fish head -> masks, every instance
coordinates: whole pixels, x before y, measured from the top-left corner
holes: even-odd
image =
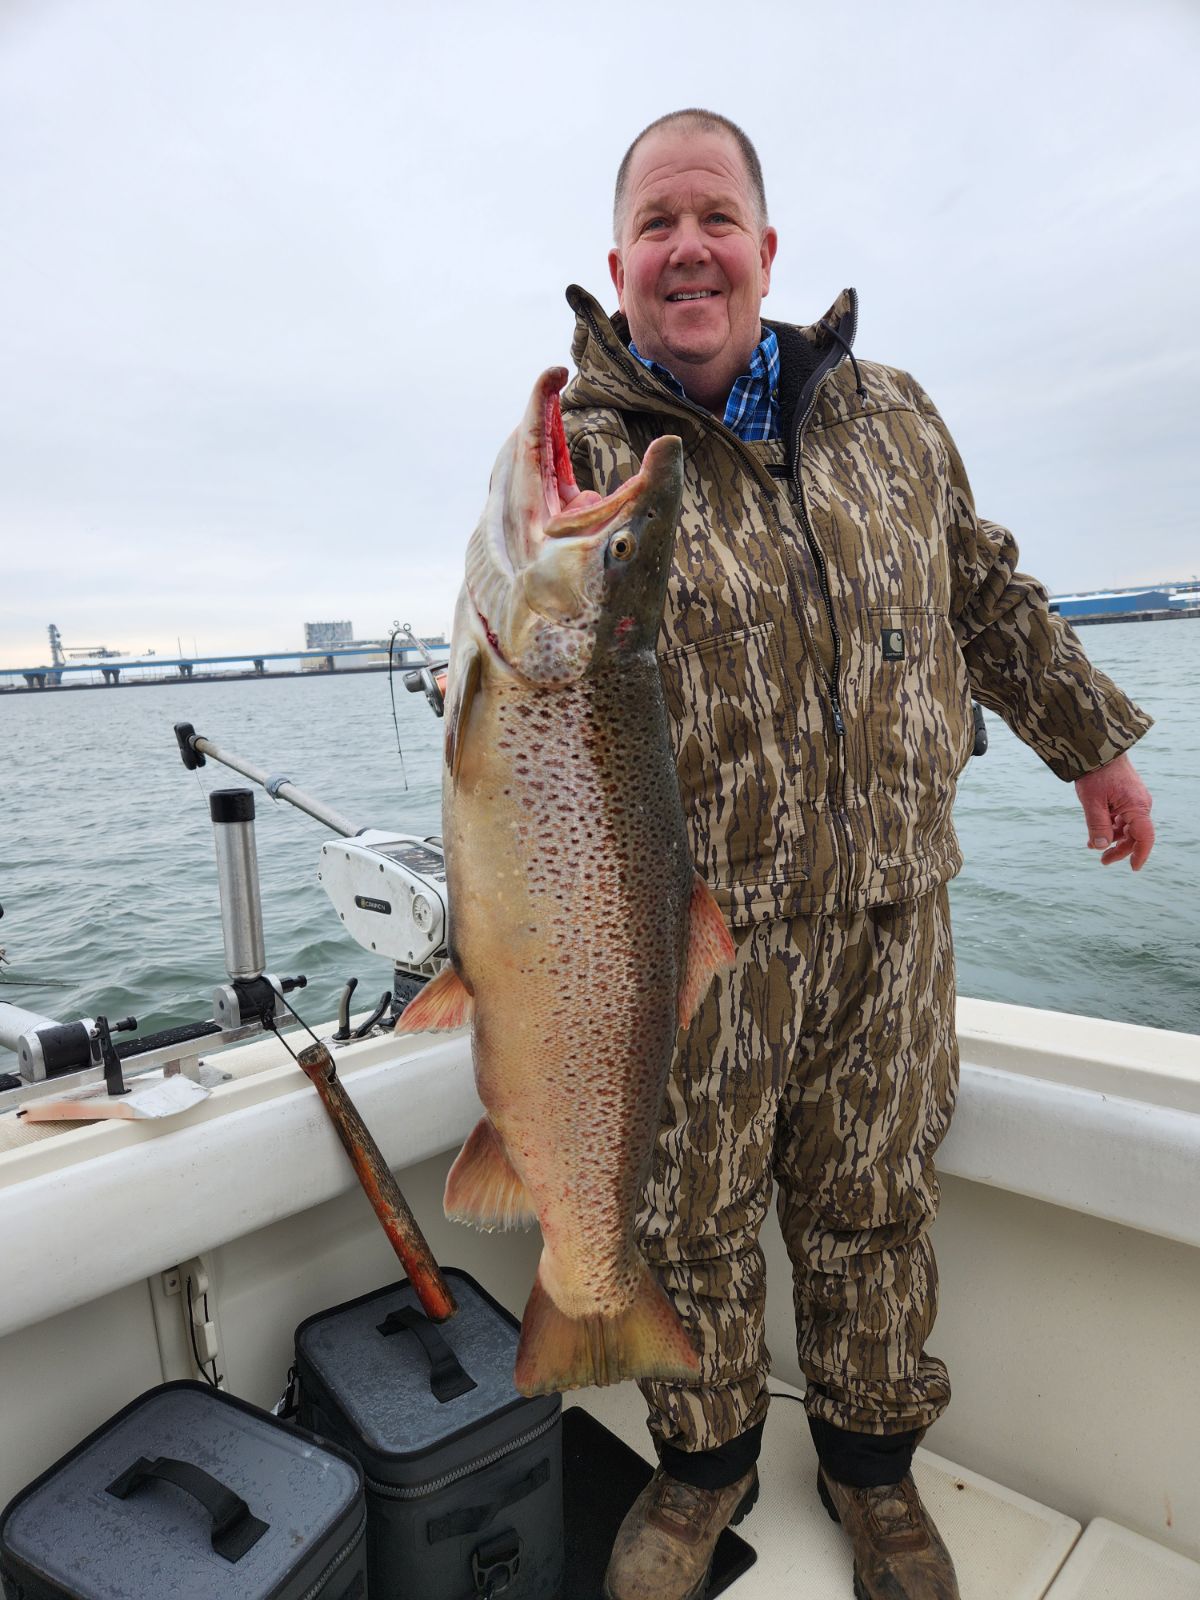
[[[569,684],[632,653],[654,649],[664,604],[682,485],[682,445],[676,437],[658,439],[649,446],[639,471],[610,496],[580,490],[575,482],[562,423],[559,393],[568,376],[564,368],[552,368],[536,382],[523,422],[500,451],[475,545],[475,559],[468,558],[468,591],[486,641],[489,670],[541,687]]]

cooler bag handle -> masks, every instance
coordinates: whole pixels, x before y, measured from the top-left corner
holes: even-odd
[[[472,1574],[475,1586],[475,1596],[485,1600],[501,1593],[514,1582],[521,1570],[522,1542],[513,1530],[509,1531],[477,1549],[472,1555]]]
[[[211,1546],[216,1553],[231,1562],[239,1561],[270,1526],[251,1514],[246,1503],[229,1488],[194,1464],[173,1458],[161,1457],[152,1460],[141,1456],[107,1487],[107,1492],[123,1500],[148,1480],[155,1479],[176,1486],[199,1501],[211,1516]]]
[[[403,1331],[411,1331],[416,1337],[430,1362],[430,1389],[436,1400],[441,1404],[476,1389],[477,1384],[465,1371],[454,1352],[442,1337],[433,1323],[415,1308],[406,1306],[393,1311],[376,1329],[385,1337]]]
[[[545,1458],[490,1504],[466,1507],[442,1517],[430,1520],[427,1524],[427,1540],[430,1544],[480,1531],[502,1510],[519,1502],[546,1484],[550,1478],[550,1458]]]

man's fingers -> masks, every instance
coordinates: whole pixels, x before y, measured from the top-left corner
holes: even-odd
[[[1101,857],[1102,864],[1108,865],[1131,857],[1131,870],[1138,871],[1144,865],[1152,850],[1155,838],[1155,830],[1148,813],[1136,813],[1118,820],[1114,842]]]
[[[1106,849],[1112,838],[1109,808],[1105,798],[1080,795],[1088,831],[1088,847],[1092,849]]]
[[[1133,851],[1131,863],[1132,870],[1137,871],[1144,865],[1150,854],[1155,841],[1155,828],[1148,813],[1139,814],[1128,820],[1127,831],[1133,840]]]
[[[1103,852],[1102,861],[1106,865],[1132,856],[1131,866],[1138,871],[1148,858],[1154,843],[1154,829],[1150,820],[1151,796],[1125,755],[1076,779],[1075,788],[1085,816],[1089,848]]]

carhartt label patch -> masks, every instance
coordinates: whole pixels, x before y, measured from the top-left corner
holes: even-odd
[[[885,660],[900,660],[905,658],[905,636],[903,630],[889,628],[882,631],[882,653]]]

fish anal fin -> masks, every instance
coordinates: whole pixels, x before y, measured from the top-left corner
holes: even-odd
[[[473,645],[469,645],[464,653],[462,669],[462,684],[449,710],[445,740],[445,760],[453,779],[457,780],[461,766],[471,708],[481,680],[482,669],[480,651]]]
[[[525,1310],[516,1360],[515,1381],[518,1391],[528,1396],[594,1385],[611,1385],[631,1378],[696,1379],[700,1369],[700,1360],[672,1303],[643,1263],[638,1287],[630,1306],[616,1317],[570,1317],[557,1306],[545,1286],[541,1267]]]
[[[703,878],[697,873],[694,880],[689,909],[689,930],[683,978],[678,999],[678,1018],[680,1026],[687,1026],[691,1021],[714,976],[733,965],[735,957],[735,948],[719,907]]]
[[[536,1220],[536,1211],[525,1185],[511,1163],[499,1133],[489,1117],[484,1116],[471,1132],[448,1174],[444,1200],[444,1211],[448,1219],[468,1223],[487,1230],[525,1227]]]
[[[395,1026],[395,1033],[408,1033],[428,1031],[449,1031],[465,1025],[473,1015],[474,999],[452,966],[448,964],[436,977],[429,981],[405,1007]]]

